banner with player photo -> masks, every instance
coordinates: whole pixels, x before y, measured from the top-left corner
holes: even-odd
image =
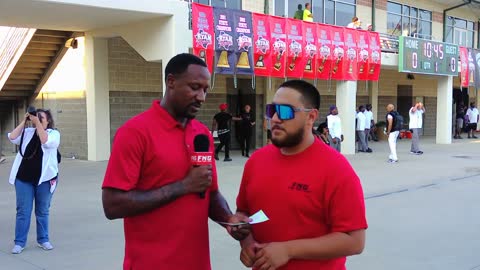
[[[316,72],[316,78],[324,80],[329,80],[331,75],[332,70],[333,54],[334,48],[332,40],[331,29],[330,25],[321,24],[317,24],[316,28],[317,34],[317,66],[315,70]]]
[[[271,71],[273,67],[272,63],[271,54],[270,44],[271,36],[270,38],[269,16],[263,14],[253,13],[252,15],[253,27],[255,35],[254,36],[254,50],[254,69],[255,75],[260,76],[265,76],[267,77],[271,75]]]
[[[381,67],[381,48],[380,37],[378,32],[370,32],[372,31],[368,32],[369,39],[370,59],[369,63],[368,80],[371,81],[378,81],[379,79]]]
[[[461,83],[461,87],[468,87],[469,85],[469,69],[468,54],[468,50],[466,47],[462,47],[461,46],[459,47],[460,57],[461,77],[460,75]]]
[[[304,62],[303,51],[303,42],[302,21],[295,19],[287,19],[286,29],[287,31],[287,63],[286,76],[289,77],[299,78],[303,77]]]
[[[195,3],[192,3],[192,24],[193,46],[193,54],[199,57],[205,61],[207,65],[210,72],[212,73],[213,71],[214,45],[213,40],[215,32],[213,26],[213,8],[210,6],[203,5]]]
[[[270,47],[272,52],[271,57],[273,64],[271,75],[273,77],[285,78],[286,69],[286,52],[287,48],[286,31],[286,19],[281,17],[271,16],[269,17],[270,33],[271,34]]]
[[[333,57],[331,75],[331,79],[336,80],[345,80],[346,77],[344,73],[348,68],[345,58],[346,58],[346,48],[344,40],[344,28],[336,26],[330,26],[331,30],[331,39],[334,47],[333,52]]]
[[[252,15],[250,12],[236,10],[234,13],[234,39],[235,47],[234,45],[236,60],[235,73],[240,74],[253,75],[253,52],[252,54],[253,38]]]
[[[302,21],[303,41],[304,52],[303,53],[304,60],[303,69],[303,78],[315,79],[316,71],[317,42],[317,31],[315,23],[311,22]]]
[[[346,51],[345,54],[345,64],[343,68],[343,75],[344,73],[343,79],[350,81],[356,81],[358,78],[358,63],[357,59],[358,55],[357,39],[357,34],[358,30],[349,28],[344,28],[344,39]]]
[[[475,75],[476,73],[475,57],[475,53],[474,49],[470,48],[468,48],[468,67],[469,73],[468,78],[469,86],[476,86],[475,81],[476,83],[477,76]]]
[[[472,49],[472,54],[474,66],[474,84],[475,88],[480,88],[480,50],[474,49]]]
[[[222,8],[213,7],[214,16],[215,38],[215,59],[214,70],[216,74],[234,74],[236,62],[235,50],[234,45],[234,33],[233,10]]]
[[[358,65],[357,63],[358,69],[358,80],[364,80],[362,81],[368,80],[369,63],[370,59],[369,36],[367,31],[359,30],[357,30],[357,37],[358,59],[357,57]]]

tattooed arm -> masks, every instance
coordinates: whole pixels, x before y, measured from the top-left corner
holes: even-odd
[[[108,219],[114,219],[137,215],[147,212],[167,204],[184,195],[191,193],[199,193],[204,192],[211,185],[212,179],[212,166],[200,166],[192,168],[187,176],[183,179],[156,189],[143,191],[141,190],[133,190],[127,191],[111,188],[103,188],[102,195],[103,206],[105,214]]]
[[[227,228],[227,230],[232,237],[237,240],[242,240],[250,234],[251,226],[247,223],[251,220],[247,216],[242,213],[232,214],[227,202],[223,196],[219,191],[215,191],[210,193],[211,194],[209,210],[209,216],[212,220],[217,221],[223,222],[234,223],[244,222],[247,224],[234,226],[229,226],[221,225]]]

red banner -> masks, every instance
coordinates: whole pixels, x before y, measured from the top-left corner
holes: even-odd
[[[304,52],[303,50],[304,63],[302,68],[303,70],[303,77],[310,79],[315,79],[316,71],[317,42],[317,28],[315,23],[310,22],[302,21],[302,30],[304,39],[303,40],[303,44]]]
[[[334,48],[332,40],[332,36],[331,27],[327,25],[323,24],[316,24],[317,42],[317,60],[316,77],[319,79],[326,80],[330,79],[331,74],[332,70],[333,54]]]
[[[331,30],[331,39],[333,43],[333,57],[331,75],[331,79],[338,80],[345,80],[344,67],[346,64],[345,57],[346,59],[346,49],[344,39],[344,27],[330,26]]]
[[[344,33],[344,39],[346,51],[345,52],[345,65],[343,66],[344,80],[355,81],[358,79],[358,60],[357,62],[358,54],[357,40],[358,38],[357,31],[359,30],[349,28],[345,28]]]
[[[284,78],[286,69],[286,52],[287,48],[286,37],[286,19],[281,17],[271,16],[270,15],[269,20],[271,38],[270,43],[270,47],[272,51],[271,58],[273,66],[271,74],[272,77],[277,77]]]
[[[303,77],[304,61],[303,52],[304,50],[302,26],[302,21],[294,19],[287,19],[287,66],[286,73],[287,77],[292,77],[299,78]]]
[[[378,81],[379,79],[380,72],[381,66],[381,47],[379,33],[377,32],[370,32],[372,31],[368,32],[369,40],[370,56],[369,67],[368,76],[368,80],[373,81]]]
[[[460,76],[461,82],[461,87],[469,87],[469,68],[468,53],[468,49],[465,47],[459,47],[460,54],[461,72],[461,78]]]
[[[193,46],[193,54],[199,57],[205,61],[211,73],[213,72],[213,67],[214,45],[213,39],[214,35],[213,20],[213,8],[210,6],[203,5],[195,3],[192,3],[192,24]]]
[[[359,30],[357,30],[358,44],[357,42],[358,52],[359,52],[357,60],[358,60],[358,80],[368,80],[368,75],[370,56],[369,58],[370,53],[369,44],[369,36],[367,31]]]
[[[253,23],[254,43],[254,67],[255,75],[260,76],[270,76],[273,68],[271,55],[270,42],[271,39],[269,23],[269,16],[263,14],[253,13],[252,16]]]

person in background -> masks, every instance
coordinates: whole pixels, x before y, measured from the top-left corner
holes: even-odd
[[[372,106],[371,104],[367,104],[366,106],[366,110],[364,113],[366,117],[366,124],[365,131],[367,148],[369,148],[368,142],[370,139],[370,135],[374,141],[378,141],[378,140],[374,131],[375,127],[375,123],[372,110]]]
[[[251,109],[250,105],[245,105],[243,111],[240,116],[241,119],[240,124],[240,145],[242,153],[242,156],[249,157],[249,152],[251,145],[251,139],[253,134],[253,130],[255,123],[255,119],[254,115],[251,111]]]
[[[468,134],[468,138],[477,138],[477,136],[475,136],[475,133],[477,129],[477,124],[479,120],[479,112],[477,108],[476,107],[474,102],[471,102],[469,107],[466,113],[466,115],[468,123],[467,130]]]
[[[326,122],[323,122],[318,126],[317,131],[318,136],[325,144],[330,145],[332,140],[331,135],[330,137],[328,126]]]
[[[139,269],[211,270],[209,247],[208,219],[221,223],[250,222],[249,218],[238,214],[233,215],[225,199],[219,190],[215,160],[213,160],[213,139],[209,129],[202,123],[194,118],[200,110],[210,86],[210,73],[204,61],[195,55],[184,53],[175,56],[166,64],[164,78],[166,87],[163,100],[153,100],[151,108],[127,121],[116,133],[102,187],[102,199],[105,216],[109,219],[123,219],[125,240],[124,270]],[[203,146],[207,146],[212,159],[211,165],[193,166],[191,159],[200,141]],[[229,233],[237,240],[242,239],[249,233],[249,225],[224,225]],[[206,144],[195,138],[206,138]]]
[[[304,12],[302,8],[302,4],[298,4],[297,9],[297,10],[294,15],[293,18],[296,19],[303,20],[303,14]]]
[[[388,142],[390,150],[390,153],[388,162],[390,163],[394,163],[398,162],[397,152],[396,149],[397,140],[399,133],[400,129],[399,131],[396,127],[396,117],[398,113],[394,110],[395,108],[393,104],[389,104],[386,108],[387,112],[386,117],[386,121],[387,125],[386,130],[386,134],[388,138]]]
[[[454,139],[463,139],[461,136],[462,130],[464,126],[465,110],[464,104],[460,102],[457,107],[456,114],[456,125]]]
[[[310,83],[300,80],[291,80],[283,83],[276,92],[271,103],[266,106],[266,113],[272,122],[272,144],[264,147],[255,152],[245,165],[237,201],[237,212],[246,215],[251,215],[262,209],[270,220],[252,226],[252,233],[241,241],[241,249],[240,259],[245,266],[255,269],[316,270],[344,270],[347,256],[359,254],[363,251],[367,226],[364,197],[360,180],[347,160],[342,155],[315,138],[311,131],[318,116],[320,101],[319,91]]]
[[[9,179],[10,184],[14,185],[16,193],[16,215],[14,248],[10,251],[14,254],[18,254],[22,252],[26,246],[30,223],[33,203],[35,203],[35,209],[37,236],[37,242],[39,247],[48,251],[53,249],[53,245],[50,243],[49,230],[49,210],[53,194],[56,187],[58,175],[58,164],[57,153],[60,142],[60,134],[58,130],[54,129],[54,121],[50,110],[37,109],[35,115],[26,112],[24,119],[12,132],[8,133],[8,137],[11,142],[20,147],[19,151],[16,156],[12,167]],[[26,127],[27,122],[31,122],[34,127]]]
[[[341,120],[338,114],[338,110],[336,106],[332,105],[329,109],[330,113],[327,117],[327,121],[328,129],[332,138],[331,144],[329,145],[331,146],[339,152],[341,152],[341,143],[342,141],[343,143],[344,137],[342,133],[342,127]]]
[[[313,16],[311,12],[311,4],[309,3],[305,3],[305,10],[303,12],[303,19],[304,21],[313,22]]]
[[[364,113],[365,111],[365,106],[361,105],[360,107],[359,105],[358,111],[356,115],[356,129],[358,140],[358,152],[366,152],[371,153],[372,151],[371,149],[367,147],[367,143],[366,142],[367,138],[366,127],[366,117]]]
[[[423,154],[423,151],[420,151],[419,142],[419,135],[421,128],[422,130],[423,122],[423,115],[425,112],[425,108],[421,102],[417,102],[409,111],[409,129],[412,130],[412,137],[411,148],[410,153],[413,154],[419,155]]]
[[[373,27],[372,24],[367,24],[367,31],[373,31]]]
[[[220,112],[215,115],[212,121],[212,133],[216,130],[220,143],[215,150],[215,160],[219,160],[218,154],[225,145],[225,153],[224,162],[232,161],[229,154],[230,152],[231,133],[230,132],[230,120],[241,120],[241,118],[233,117],[230,113],[226,112],[228,105],[225,103],[221,103],[219,107]]]
[[[355,16],[351,19],[353,20],[347,25],[347,28],[357,29],[361,29],[361,23],[362,23],[359,19],[359,18]]]

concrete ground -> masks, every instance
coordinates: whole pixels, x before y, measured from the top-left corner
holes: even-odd
[[[387,164],[388,147],[386,142],[371,142],[374,153],[370,154],[363,153],[347,157],[361,178],[365,193],[369,228],[367,232],[367,244],[363,254],[349,258],[348,269],[391,270],[418,269],[453,270],[469,270],[480,269],[480,259],[477,255],[480,248],[478,232],[480,217],[477,207],[480,203],[480,146],[480,140],[459,140],[450,145],[435,145],[432,138],[422,138],[422,150],[426,153],[421,156],[409,154],[410,140],[399,140],[398,152],[400,163]],[[61,166],[61,178],[52,203],[50,236],[55,249],[47,253],[35,246],[35,220],[32,221],[27,247],[22,254],[14,255],[10,253],[13,244],[15,213],[15,189],[7,183],[13,157],[8,157],[7,162],[0,165],[0,262],[0,269],[30,270],[37,269],[79,269],[121,269],[124,245],[122,220],[110,221],[104,217],[101,202],[101,184],[107,163],[63,159]],[[239,261],[239,245],[219,226],[211,223],[210,229],[212,269],[245,269]],[[233,162],[218,162],[221,189],[233,209],[245,159],[234,151]]]

